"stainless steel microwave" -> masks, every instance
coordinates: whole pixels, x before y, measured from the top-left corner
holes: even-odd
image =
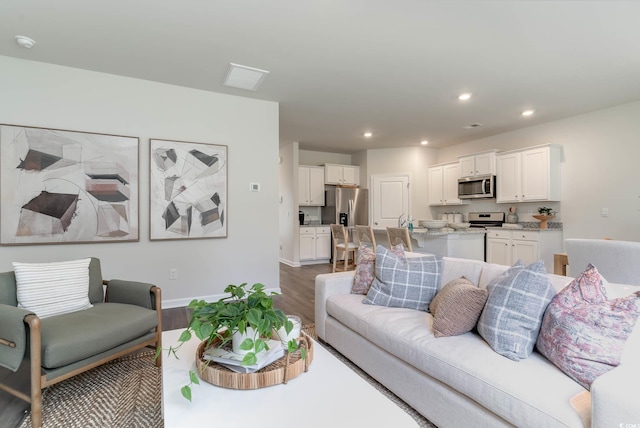
[[[461,199],[488,198],[495,198],[495,176],[491,175],[483,175],[479,176],[462,178],[458,179],[458,198]]]

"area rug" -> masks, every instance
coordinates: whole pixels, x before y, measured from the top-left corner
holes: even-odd
[[[408,414],[416,421],[418,427],[427,428],[438,428],[400,398],[369,375],[360,368],[345,357],[335,349],[317,337],[315,330],[315,325],[312,323],[302,327],[303,331],[316,340],[326,349],[341,361],[397,405]]]
[[[162,416],[162,368],[156,368],[153,360],[154,352],[149,350],[120,358],[51,386],[43,390],[43,428],[160,428],[164,426]],[[31,419],[28,415],[19,428],[31,428]]]

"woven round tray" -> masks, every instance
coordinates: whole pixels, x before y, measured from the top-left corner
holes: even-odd
[[[302,359],[300,350],[293,353],[287,353],[281,358],[253,373],[237,373],[216,363],[202,358],[206,345],[206,341],[201,342],[196,351],[196,364],[199,375],[205,381],[214,385],[226,388],[244,390],[261,388],[283,383],[285,384],[290,380],[307,371],[313,359],[313,342],[307,334],[302,331],[302,335],[298,340],[301,346],[307,349],[306,358]]]

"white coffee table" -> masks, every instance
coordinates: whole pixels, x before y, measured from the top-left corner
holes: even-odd
[[[249,427],[254,426],[283,428],[364,426],[369,427],[417,427],[415,420],[395,404],[330,353],[317,342],[314,343],[314,357],[308,371],[284,384],[253,390],[235,390],[218,387],[201,380],[200,385],[192,385],[192,403],[183,398],[180,392],[181,387],[188,384],[188,370],[195,370],[195,353],[199,340],[195,338],[183,346],[178,353],[179,359],[163,354],[163,414],[166,428],[183,427]],[[183,329],[163,332],[163,348],[178,344],[177,340]],[[258,423],[266,417],[266,423]]]

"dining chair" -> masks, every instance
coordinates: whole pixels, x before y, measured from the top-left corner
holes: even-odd
[[[353,265],[355,265],[355,253],[358,247],[355,243],[349,242],[348,235],[344,226],[340,224],[331,224],[331,228],[334,252],[333,257],[333,272],[336,272],[338,255],[341,250],[344,256],[344,271],[348,271],[349,259],[353,260]]]
[[[388,227],[386,228],[388,240],[390,248],[402,243],[407,251],[412,252],[412,248],[411,239],[408,228],[404,227]]]
[[[369,245],[375,251],[376,246],[376,242],[372,226],[368,225],[356,225],[355,228],[356,235],[358,242],[358,246],[365,245]]]

